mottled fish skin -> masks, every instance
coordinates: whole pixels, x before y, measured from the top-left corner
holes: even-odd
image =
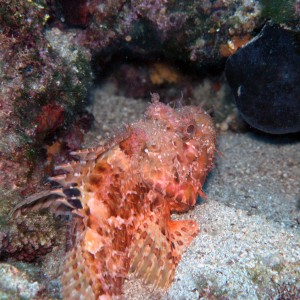
[[[60,184],[62,188],[30,197],[28,201],[24,200],[13,213],[17,214],[22,210],[36,207],[51,207],[63,213],[70,210],[77,216],[74,220],[74,247],[67,253],[62,272],[62,287],[63,299],[122,299],[122,287],[128,273],[133,273],[148,283],[161,288],[168,288],[174,276],[175,269],[182,255],[199,231],[197,223],[191,220],[173,221],[170,216],[172,212],[185,212],[194,207],[198,195],[204,196],[202,186],[207,175],[212,166],[215,152],[215,129],[210,116],[199,107],[189,106],[175,109],[159,102],[159,96],[154,94],[150,105],[146,111],[144,119],[126,127],[125,131],[114,138],[104,147],[83,150],[72,153],[81,159],[69,164],[59,166],[66,174],[51,178]]]

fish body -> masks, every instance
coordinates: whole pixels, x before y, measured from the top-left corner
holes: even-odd
[[[199,107],[189,106],[175,109],[161,103],[157,95],[153,95],[152,102],[146,111],[144,119],[127,126],[124,132],[115,137],[103,147],[83,150],[74,153],[80,160],[58,167],[66,172],[51,179],[61,184],[61,188],[31,197],[18,205],[14,213],[30,208],[52,207],[57,210],[64,206],[77,216],[74,220],[74,246],[67,254],[62,271],[62,291],[64,299],[122,299],[122,289],[125,278],[129,273],[133,273],[148,283],[166,289],[171,283],[182,254],[199,231],[197,223],[191,220],[171,220],[171,212],[185,212],[194,207],[198,196],[203,196],[202,186],[209,170],[212,168],[215,151],[215,129],[210,116]]]

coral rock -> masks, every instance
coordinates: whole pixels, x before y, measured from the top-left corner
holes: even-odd
[[[9,230],[2,239],[2,257],[13,257],[18,260],[23,261],[32,261],[36,260],[40,257],[50,252],[55,244],[56,239],[55,235],[54,224],[49,217],[45,216],[36,216],[34,221],[27,218],[23,220],[19,219],[11,226]]]
[[[29,272],[22,270],[24,268],[18,268],[12,265],[4,263],[0,263],[0,298],[3,299],[47,299],[42,296],[46,288],[40,284],[36,281],[34,281],[32,277],[31,270]]]
[[[86,26],[89,19],[89,14],[87,6],[87,0],[81,0],[77,1],[69,0],[64,0],[60,2],[63,8],[64,17],[66,18],[66,22],[71,25],[84,26]]]
[[[54,131],[61,125],[65,118],[66,126],[74,114],[81,109],[92,77],[88,53],[72,43],[70,37],[65,36],[61,37],[59,30],[45,30],[46,24],[50,17],[50,11],[47,6],[48,2],[43,0],[39,1],[16,0],[8,1],[0,0],[0,82],[1,86],[0,93],[0,154],[1,158],[0,171],[0,188],[10,190],[16,187],[23,187],[35,163],[39,161],[36,148],[40,147],[46,136]],[[6,170],[6,165],[13,163],[8,173]],[[18,179],[11,178],[11,173],[18,174]]]
[[[38,123],[37,130],[38,133],[45,132],[52,132],[56,130],[63,123],[64,119],[64,109],[60,106],[54,104],[50,104],[44,106],[40,115],[35,118],[36,122]]]

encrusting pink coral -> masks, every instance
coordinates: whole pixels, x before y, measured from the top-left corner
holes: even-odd
[[[212,166],[215,152],[215,130],[210,116],[199,107],[189,106],[175,109],[160,103],[158,94],[152,94],[152,103],[146,111],[144,119],[127,126],[124,131],[107,142],[106,146],[73,152],[72,155],[79,157],[78,161],[56,167],[66,172],[51,179],[63,186],[57,189],[40,193],[27,198],[16,207],[13,213],[17,215],[23,210],[49,207],[60,213],[66,212],[65,208],[72,211],[73,215],[74,240],[72,249],[68,252],[62,274],[63,299],[122,299],[122,287],[127,274],[132,272],[149,284],[164,288],[169,286],[174,276],[175,269],[182,255],[199,231],[197,223],[191,220],[173,221],[170,216],[172,212],[185,212],[194,207],[198,195],[203,196],[202,187],[207,174]]]

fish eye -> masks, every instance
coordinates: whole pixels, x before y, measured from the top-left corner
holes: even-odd
[[[189,135],[193,135],[195,132],[195,127],[192,123],[191,125],[187,126],[186,131],[187,134]]]
[[[184,140],[188,140],[192,138],[193,138],[194,135],[196,131],[196,127],[195,124],[191,123],[193,124],[186,125],[188,126],[183,127],[183,138]]]

